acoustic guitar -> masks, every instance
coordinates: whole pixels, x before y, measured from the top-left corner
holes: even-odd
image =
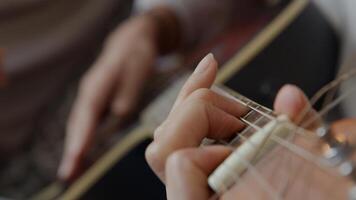
[[[233,96],[236,101],[249,108],[250,112],[239,118],[247,126],[229,141],[215,142],[232,147],[233,151],[215,170],[208,178],[208,184],[216,194],[210,199],[217,199],[221,196],[230,199],[232,194],[235,199],[356,199],[355,171],[354,150],[355,145],[356,119],[345,119],[330,123],[319,124],[321,117],[350,95],[356,88],[349,88],[347,92],[340,95],[325,106],[314,116],[307,115],[312,108],[308,106],[301,111],[296,123],[292,123],[286,116],[276,114],[271,110],[250,100],[243,96],[229,89],[217,90],[219,94]],[[338,86],[348,79],[355,78],[356,70],[347,72],[322,88],[310,101],[314,103],[329,91]],[[308,126],[312,130],[307,130]]]
[[[232,27],[228,33],[221,36],[211,43],[215,45],[205,45],[199,53],[192,54],[191,59],[195,61],[208,51],[212,51],[224,65],[219,72],[216,83],[225,86],[228,90],[237,91],[255,101],[270,107],[277,91],[284,83],[292,83],[298,85],[310,96],[323,86],[334,79],[338,58],[339,41],[334,31],[321,13],[314,4],[306,0],[283,0],[274,6],[261,8],[261,13],[242,26]],[[145,147],[152,141],[152,132],[165,118],[171,107],[179,90],[187,75],[183,76],[177,80],[142,112],[139,122],[128,130],[128,134],[84,173],[79,179],[68,187],[60,183],[55,183],[36,195],[32,199],[132,199],[165,199],[165,191],[163,185],[150,170],[144,158]],[[212,181],[211,185],[219,195],[222,186]],[[212,180],[219,180],[212,175]],[[194,65],[196,62],[187,62]],[[222,178],[224,185],[226,179]],[[242,169],[241,173],[247,169]],[[266,109],[267,113],[271,112]]]

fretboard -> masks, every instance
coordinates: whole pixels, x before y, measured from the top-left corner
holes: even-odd
[[[240,145],[243,141],[253,135],[257,130],[262,128],[268,123],[272,120],[276,119],[277,115],[270,109],[261,105],[246,97],[228,88],[219,86],[219,88],[214,88],[214,91],[218,92],[218,93],[233,99],[237,101],[248,108],[248,112],[243,116],[239,117],[240,121],[244,123],[246,126],[244,129],[237,133],[235,137],[233,137],[230,142],[225,143],[230,146],[236,147]]]

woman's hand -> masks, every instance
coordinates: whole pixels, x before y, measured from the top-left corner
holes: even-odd
[[[133,111],[148,77],[153,69],[153,65],[158,53],[158,50],[156,38],[157,28],[154,20],[149,17],[138,16],[126,22],[113,32],[106,42],[102,52],[94,64],[81,81],[78,94],[67,125],[67,133],[65,143],[64,155],[59,170],[59,177],[64,180],[72,179],[76,174],[82,160],[94,139],[94,135],[100,119],[105,109],[109,109],[112,115],[116,116],[118,123]]]
[[[206,137],[216,139],[222,139],[227,138],[243,127],[242,123],[237,118],[247,111],[243,106],[236,102],[213,92],[210,88],[214,81],[217,70],[217,64],[212,55],[210,54],[203,59],[182,89],[171,112],[166,120],[154,133],[154,140],[146,150],[146,158],[152,169],[166,185],[168,199],[208,199],[211,193],[207,184],[207,176],[232,152],[229,148],[222,146],[199,147],[202,139]],[[295,119],[298,114],[307,103],[307,99],[301,91],[295,87],[289,85],[282,88],[277,97],[275,103],[275,108],[277,112],[287,114],[291,119]],[[236,199],[236,194],[233,189],[232,194],[225,195],[227,198]]]

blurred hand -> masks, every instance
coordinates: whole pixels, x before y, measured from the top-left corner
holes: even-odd
[[[217,72],[217,63],[211,54],[203,59],[182,89],[171,112],[165,122],[155,131],[154,140],[149,146],[146,151],[146,158],[152,169],[166,185],[167,195],[168,199],[208,199],[211,192],[207,184],[207,179],[209,175],[231,152],[229,148],[222,146],[199,147],[202,139],[206,137],[216,139],[222,139],[227,138],[243,127],[242,122],[237,117],[242,115],[245,111],[244,107],[235,101],[219,95],[209,89],[213,83]],[[287,114],[291,119],[295,119],[298,114],[308,103],[307,99],[299,89],[291,85],[287,85],[280,90],[275,102],[275,108],[277,112]],[[242,194],[231,190],[232,194],[224,195],[228,199],[234,199]]]
[[[138,16],[128,21],[115,30],[107,40],[101,53],[97,60],[81,81],[78,94],[67,125],[67,132],[64,153],[60,166],[58,174],[62,180],[68,180],[73,178],[80,167],[80,162],[88,150],[94,138],[94,134],[104,110],[109,108],[109,111],[116,116],[118,121],[128,115],[134,108],[137,102],[142,89],[146,81],[152,70],[152,67],[157,56],[156,27],[154,21],[148,17]]]

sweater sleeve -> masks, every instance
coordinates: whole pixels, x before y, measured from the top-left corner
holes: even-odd
[[[181,25],[183,34],[182,38],[183,45],[187,45],[203,41],[213,36],[223,29],[229,22],[237,5],[236,0],[136,0],[134,6],[134,12],[142,12],[151,9],[156,6],[165,6],[169,8],[174,12],[175,12]]]

